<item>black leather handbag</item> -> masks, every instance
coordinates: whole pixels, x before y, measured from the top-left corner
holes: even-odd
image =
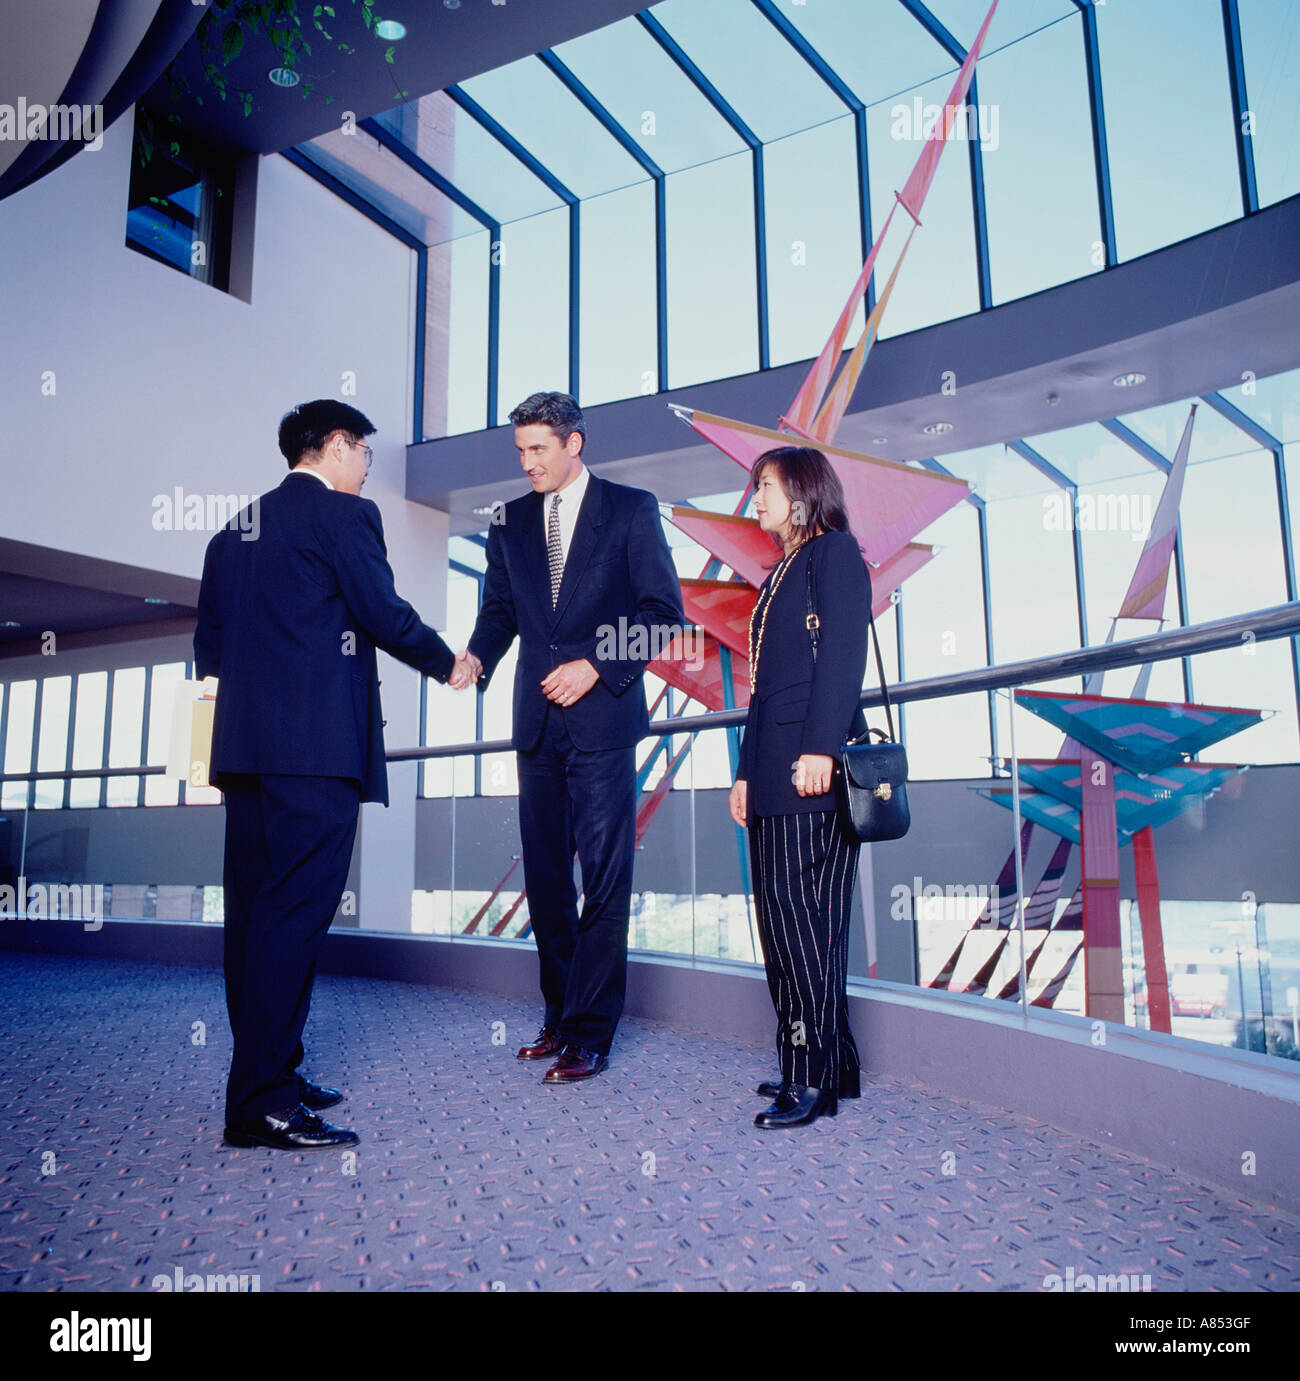
[[[896,741],[892,713],[874,619],[869,610],[869,639],[873,640],[881,690],[889,728],[888,737],[882,729],[867,729],[860,707],[855,723],[865,726],[854,736],[845,739],[836,775],[840,810],[848,828],[862,841],[884,841],[904,837],[911,824],[906,784],[908,771],[905,747]],[[813,572],[815,545],[810,547],[807,568],[807,622],[814,665],[816,661],[820,623],[815,610]],[[881,743],[871,743],[871,734],[880,735]]]

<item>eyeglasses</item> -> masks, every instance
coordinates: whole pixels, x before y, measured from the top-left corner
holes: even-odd
[[[370,471],[373,460],[373,452],[372,448],[359,441],[349,439],[347,444],[351,446],[361,446],[364,451],[366,469],[367,473]]]

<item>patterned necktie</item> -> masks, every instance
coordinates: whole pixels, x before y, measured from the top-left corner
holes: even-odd
[[[561,497],[557,494],[552,497],[547,529],[547,548],[550,576],[552,608],[556,605],[564,567],[564,555],[561,540],[558,509],[561,502]]]

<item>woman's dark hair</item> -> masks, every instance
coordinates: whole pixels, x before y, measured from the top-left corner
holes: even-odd
[[[574,398],[567,394],[556,392],[540,392],[531,395],[517,406],[509,415],[509,421],[516,426],[523,426],[540,424],[548,426],[563,445],[575,431],[582,439],[585,450],[586,432],[584,416]]]
[[[318,451],[332,432],[341,431],[357,442],[376,431],[370,420],[357,409],[333,399],[319,399],[298,405],[281,419],[278,435],[279,448],[291,469],[299,463],[304,453]]]
[[[786,446],[770,449],[759,456],[751,469],[751,483],[756,490],[765,470],[772,468],[791,504],[791,522],[794,529],[802,528],[804,538],[826,531],[850,532],[844,492],[840,479],[823,453],[810,447]]]

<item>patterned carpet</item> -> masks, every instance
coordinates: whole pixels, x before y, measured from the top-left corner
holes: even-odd
[[[755,1130],[753,1084],[775,1072],[769,1050],[642,1021],[624,1022],[606,1073],[574,1088],[542,1087],[542,1065],[516,1062],[513,1050],[536,1031],[538,1010],[518,1001],[410,985],[329,977],[319,980],[307,1036],[309,1075],[347,1089],[349,1100],[325,1115],[360,1132],[358,1152],[299,1154],[223,1147],[221,1101],[229,1044],[220,974],[213,969],[5,955],[0,965],[5,1047],[0,1084],[0,1290],[155,1290],[155,1277],[246,1276],[245,1287],[269,1290],[753,1291],[758,1290],[1042,1290],[1053,1274],[1149,1276],[1136,1289],[1293,1291],[1300,1288],[1300,1225],[1265,1208],[1027,1118],[872,1075],[836,1118],[784,1133]]]

